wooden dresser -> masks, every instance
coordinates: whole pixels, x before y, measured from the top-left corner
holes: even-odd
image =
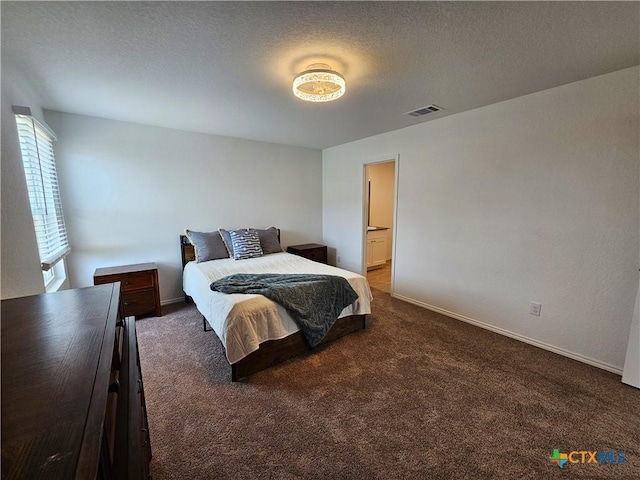
[[[307,244],[295,245],[287,247],[287,252],[293,254],[318,262],[326,264],[328,263],[327,252],[327,247],[324,245],[313,243]]]
[[[94,285],[117,282],[121,283],[122,300],[124,312],[124,316],[135,316],[150,315],[161,316],[161,312],[158,277],[158,271],[155,263],[138,264],[103,268],[96,269],[94,275]]]
[[[122,316],[119,283],[1,301],[2,324],[1,329],[2,479],[44,478],[64,479],[147,479],[151,453],[143,385],[137,346],[135,320]]]

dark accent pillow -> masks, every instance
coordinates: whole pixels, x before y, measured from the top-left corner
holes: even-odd
[[[229,258],[229,254],[222,239],[218,231],[210,232],[197,232],[186,229],[185,234],[194,247],[195,251],[196,261],[198,263],[206,261],[227,258]]]
[[[256,232],[257,230],[262,250],[264,255],[274,253],[278,253],[283,251],[280,243],[278,237],[278,230],[274,227],[270,227],[266,229],[249,229]]]
[[[257,231],[253,230],[244,229],[242,230],[233,230],[229,232],[233,249],[233,258],[237,260],[261,257],[263,253],[260,243],[260,239]]]

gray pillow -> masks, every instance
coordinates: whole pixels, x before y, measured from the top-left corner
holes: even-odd
[[[233,257],[235,260],[239,260],[260,257],[263,255],[259,237],[257,231],[253,230],[244,229],[242,230],[234,230],[229,232],[233,248]]]
[[[219,227],[218,231],[228,252],[228,255],[233,258],[233,247],[229,231],[225,229]]]
[[[257,231],[262,249],[264,254],[278,253],[283,251],[278,238],[278,230],[274,227],[270,227],[266,229],[249,229]]]
[[[221,237],[219,232],[198,232],[187,230],[185,232],[187,237],[194,247],[195,249],[196,262],[198,263],[206,261],[219,259],[228,258],[229,254]]]

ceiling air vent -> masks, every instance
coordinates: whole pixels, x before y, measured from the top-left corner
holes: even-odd
[[[433,104],[423,107],[420,108],[413,111],[407,112],[405,114],[410,116],[417,117],[438,112],[441,110],[445,110],[443,108]]]

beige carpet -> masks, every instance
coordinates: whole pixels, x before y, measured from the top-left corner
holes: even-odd
[[[165,307],[165,316],[137,321],[138,335],[154,457],[151,466],[154,479],[570,479],[640,479],[640,390],[622,384],[618,376],[391,298],[376,289],[368,329],[341,339],[316,352],[287,362],[234,384],[229,382],[229,368],[214,332],[203,332],[201,318],[193,306],[182,304]],[[625,464],[567,464],[561,469],[549,460],[555,448],[566,454],[572,451],[625,451]]]

